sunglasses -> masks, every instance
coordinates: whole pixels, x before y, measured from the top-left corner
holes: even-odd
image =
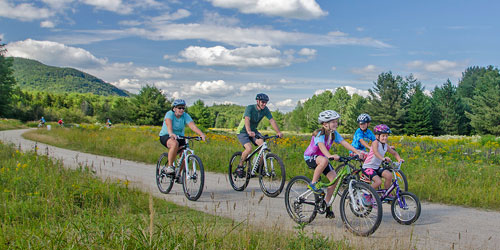
[[[185,106],[178,106],[175,108],[184,110],[185,108]]]

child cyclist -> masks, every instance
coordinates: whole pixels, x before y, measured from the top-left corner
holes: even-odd
[[[402,162],[403,160],[396,151],[387,144],[388,137],[391,132],[390,128],[384,124],[380,124],[374,127],[374,131],[376,136],[376,140],[372,142],[369,154],[368,155],[364,162],[362,169],[363,174],[371,180],[373,181],[371,185],[373,188],[378,189],[382,182],[381,177],[385,178],[384,188],[388,188],[392,183],[392,176],[391,172],[380,167],[381,163],[385,160],[386,161],[391,161],[391,158],[385,157],[385,153],[388,152],[394,156],[398,162]]]
[[[339,160],[340,156],[330,154],[329,151],[333,143],[334,142],[341,145],[357,154],[361,157],[361,152],[353,147],[347,142],[342,137],[336,130],[338,126],[338,122],[340,115],[336,112],[332,110],[327,110],[319,113],[318,121],[321,125],[321,128],[315,131],[312,135],[310,144],[304,154],[304,158],[309,168],[315,169],[312,181],[308,186],[313,192],[318,194],[322,192],[322,190],[317,188],[316,184],[319,180],[321,173],[327,176],[330,181],[334,180],[336,176],[336,172],[329,162],[329,159]],[[325,202],[329,203],[336,185],[333,185],[327,188],[327,193],[325,197]],[[326,218],[334,218],[333,212],[330,206],[326,210]]]
[[[351,144],[354,148],[367,152],[370,147],[369,142],[372,142],[376,140],[374,133],[369,129],[368,128],[372,119],[371,118],[368,114],[364,113],[358,116],[357,121],[359,125],[359,127],[356,131],[353,137],[353,141]]]

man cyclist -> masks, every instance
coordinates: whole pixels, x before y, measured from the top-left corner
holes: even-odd
[[[185,140],[177,137],[179,135],[184,137],[184,129],[186,125],[193,131],[201,137],[204,142],[206,138],[204,133],[196,126],[190,115],[184,112],[186,107],[186,102],[181,99],[176,99],[173,103],[173,108],[165,114],[163,123],[162,128],[159,134],[161,144],[169,149],[168,156],[168,166],[165,173],[170,174],[175,172],[173,164],[176,158],[179,149],[186,144]]]
[[[257,129],[258,125],[264,116],[268,118],[270,123],[277,134],[280,138],[284,136],[280,131],[278,126],[271,113],[268,107],[266,106],[270,98],[264,93],[260,93],[256,95],[256,104],[246,106],[245,112],[241,121],[237,129],[239,133],[237,136],[239,141],[243,145],[244,149],[238,166],[235,171],[237,175],[242,179],[245,175],[245,171],[243,166],[243,162],[251,152],[252,148],[252,144],[257,146],[263,144],[265,140],[255,137],[260,137],[262,136]]]
[[[46,121],[44,117],[42,116],[39,122],[41,127],[45,126]]]

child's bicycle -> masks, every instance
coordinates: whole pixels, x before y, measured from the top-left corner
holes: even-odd
[[[327,207],[332,205],[337,195],[339,189],[343,184],[347,187],[341,196],[340,205],[340,214],[343,222],[347,229],[357,235],[364,236],[368,236],[375,232],[381,223],[382,217],[382,204],[379,196],[375,190],[368,184],[356,180],[357,171],[348,161],[359,159],[357,155],[353,157],[340,157],[339,161],[342,163],[335,179],[329,183],[318,182],[315,187],[324,188],[337,184],[332,197],[328,204],[324,200],[325,192],[316,194],[306,186],[312,181],[304,176],[295,176],[288,184],[285,191],[285,204],[288,213],[293,220],[300,224],[304,224],[311,223],[315,218],[317,213],[324,214]]]
[[[259,176],[259,183],[262,191],[266,196],[275,197],[280,194],[284,186],[286,178],[285,167],[282,160],[276,155],[270,152],[266,140],[280,137],[276,136],[269,136],[265,135],[260,138],[265,141],[251,153],[247,157],[244,162],[244,166],[245,170],[241,173],[237,173],[236,170],[240,162],[242,152],[238,152],[234,153],[230,160],[228,172],[229,176],[229,181],[234,190],[239,191],[243,191],[248,185],[250,178],[256,177],[257,173]],[[263,162],[262,159],[266,159]]]
[[[203,139],[200,137],[178,136],[179,139],[186,139],[186,144],[178,149],[178,154],[182,155],[174,162],[175,172],[170,174],[165,171],[168,165],[168,152],[163,153],[158,160],[156,170],[156,181],[160,192],[167,194],[172,188],[174,181],[178,183],[182,184],[184,193],[189,200],[196,201],[201,196],[204,185],[204,168],[201,160],[189,146],[189,140],[192,139],[199,141]]]
[[[393,182],[391,186],[387,189],[381,189],[376,191],[381,195],[381,200],[384,201],[391,202],[391,212],[394,219],[400,224],[409,225],[415,222],[419,218],[421,211],[421,204],[417,196],[413,193],[400,190],[399,181],[396,177],[396,173],[401,169],[401,163],[396,162],[392,162],[392,163],[384,161],[382,164],[383,167],[393,173]],[[388,195],[394,190],[396,190],[396,196],[392,197]]]
[[[408,190],[408,182],[406,176],[401,169],[397,169],[399,170],[395,170],[395,179],[398,179],[398,183],[402,184],[403,191],[407,192]],[[360,159],[357,159],[358,162],[352,165],[357,169],[359,169],[361,170],[364,160]],[[360,171],[359,171],[357,176],[357,180],[363,180],[367,178],[367,177],[362,175],[364,174]],[[339,170],[340,166],[335,169],[336,172],[340,171]],[[351,153],[350,156],[354,156],[356,154]],[[343,190],[341,187],[340,191],[342,192]],[[339,195],[341,194],[340,192]]]

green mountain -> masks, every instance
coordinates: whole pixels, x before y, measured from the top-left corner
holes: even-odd
[[[71,68],[63,68],[46,65],[34,60],[14,57],[13,64],[14,76],[19,87],[24,90],[49,92],[58,93],[70,92],[83,93],[90,93],[107,96],[111,95],[126,96],[130,96],[129,92],[120,89],[98,78],[84,72]]]

